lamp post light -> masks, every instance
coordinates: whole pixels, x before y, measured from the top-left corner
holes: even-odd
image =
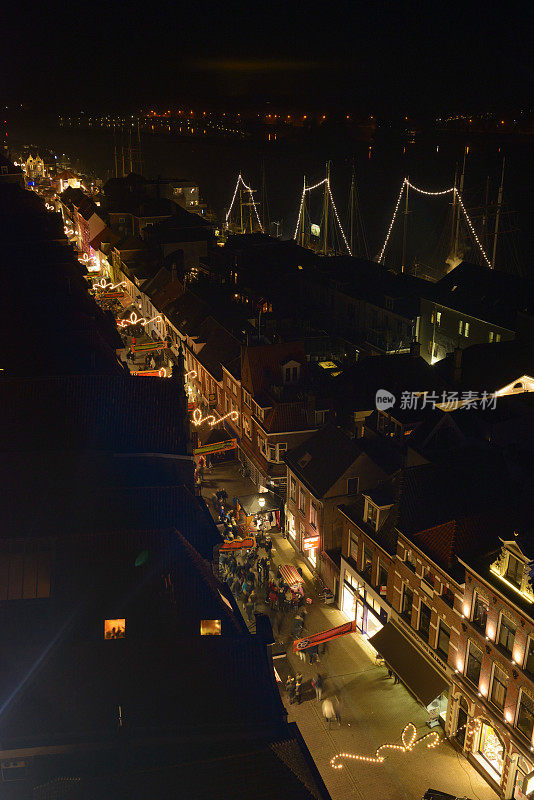
[[[262,513],[265,506],[266,501],[264,496],[260,495],[258,499],[258,503],[260,508],[261,519],[260,517],[261,526],[261,530],[262,540],[263,540],[265,536],[264,523],[264,517],[263,513]]]

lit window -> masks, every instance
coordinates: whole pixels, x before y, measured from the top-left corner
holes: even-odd
[[[534,727],[534,701],[521,690],[521,694],[519,706],[516,723],[515,724],[517,728],[529,741],[531,740]]]
[[[317,506],[313,500],[310,505],[310,522],[311,526],[315,529],[317,528]]]
[[[305,509],[306,495],[305,491],[301,488],[300,487],[299,496],[299,510],[303,513],[305,513]]]
[[[214,620],[201,620],[200,630],[201,635],[221,635],[221,620],[216,619]]]
[[[469,643],[469,648],[465,674],[469,681],[477,688],[479,683],[483,654],[481,650],[471,641]]]
[[[498,633],[497,642],[510,656],[512,653],[516,630],[515,625],[505,617],[501,615],[501,619]]]
[[[524,568],[524,564],[512,555],[509,553],[505,576],[508,581],[518,588],[521,588],[523,574]]]
[[[121,619],[109,619],[105,620],[105,624],[104,631],[105,639],[125,639],[125,619],[123,618]]]
[[[506,674],[494,663],[493,670],[493,674],[490,698],[492,703],[501,711],[504,709],[505,695],[506,697],[507,681]]]
[[[441,320],[441,313],[442,312],[438,311],[436,313],[436,322],[439,327]]]
[[[376,530],[378,521],[378,508],[368,501],[367,504],[367,511],[366,522],[372,527]]]
[[[458,328],[459,335],[461,335],[463,334],[464,322],[465,321],[461,320],[459,322],[459,330]]]

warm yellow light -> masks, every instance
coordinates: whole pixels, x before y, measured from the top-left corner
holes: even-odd
[[[105,639],[120,639],[125,638],[125,618],[119,618],[117,619],[109,619],[105,620],[104,631]]]
[[[200,630],[201,635],[221,635],[221,620],[215,619],[217,620],[201,620]]]

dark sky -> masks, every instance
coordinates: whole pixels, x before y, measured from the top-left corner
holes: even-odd
[[[308,104],[386,114],[513,108],[532,105],[531,12],[516,2],[387,2],[382,0],[326,2],[216,2],[125,2],[23,3],[9,3],[7,35],[0,50],[3,86],[8,101],[52,106],[53,110],[138,108],[149,105],[206,102],[224,108],[262,105],[268,101],[301,108]]]

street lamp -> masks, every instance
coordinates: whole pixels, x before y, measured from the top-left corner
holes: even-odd
[[[266,502],[264,497],[260,496],[258,500],[259,505],[261,509],[263,509],[265,505],[265,501]]]

